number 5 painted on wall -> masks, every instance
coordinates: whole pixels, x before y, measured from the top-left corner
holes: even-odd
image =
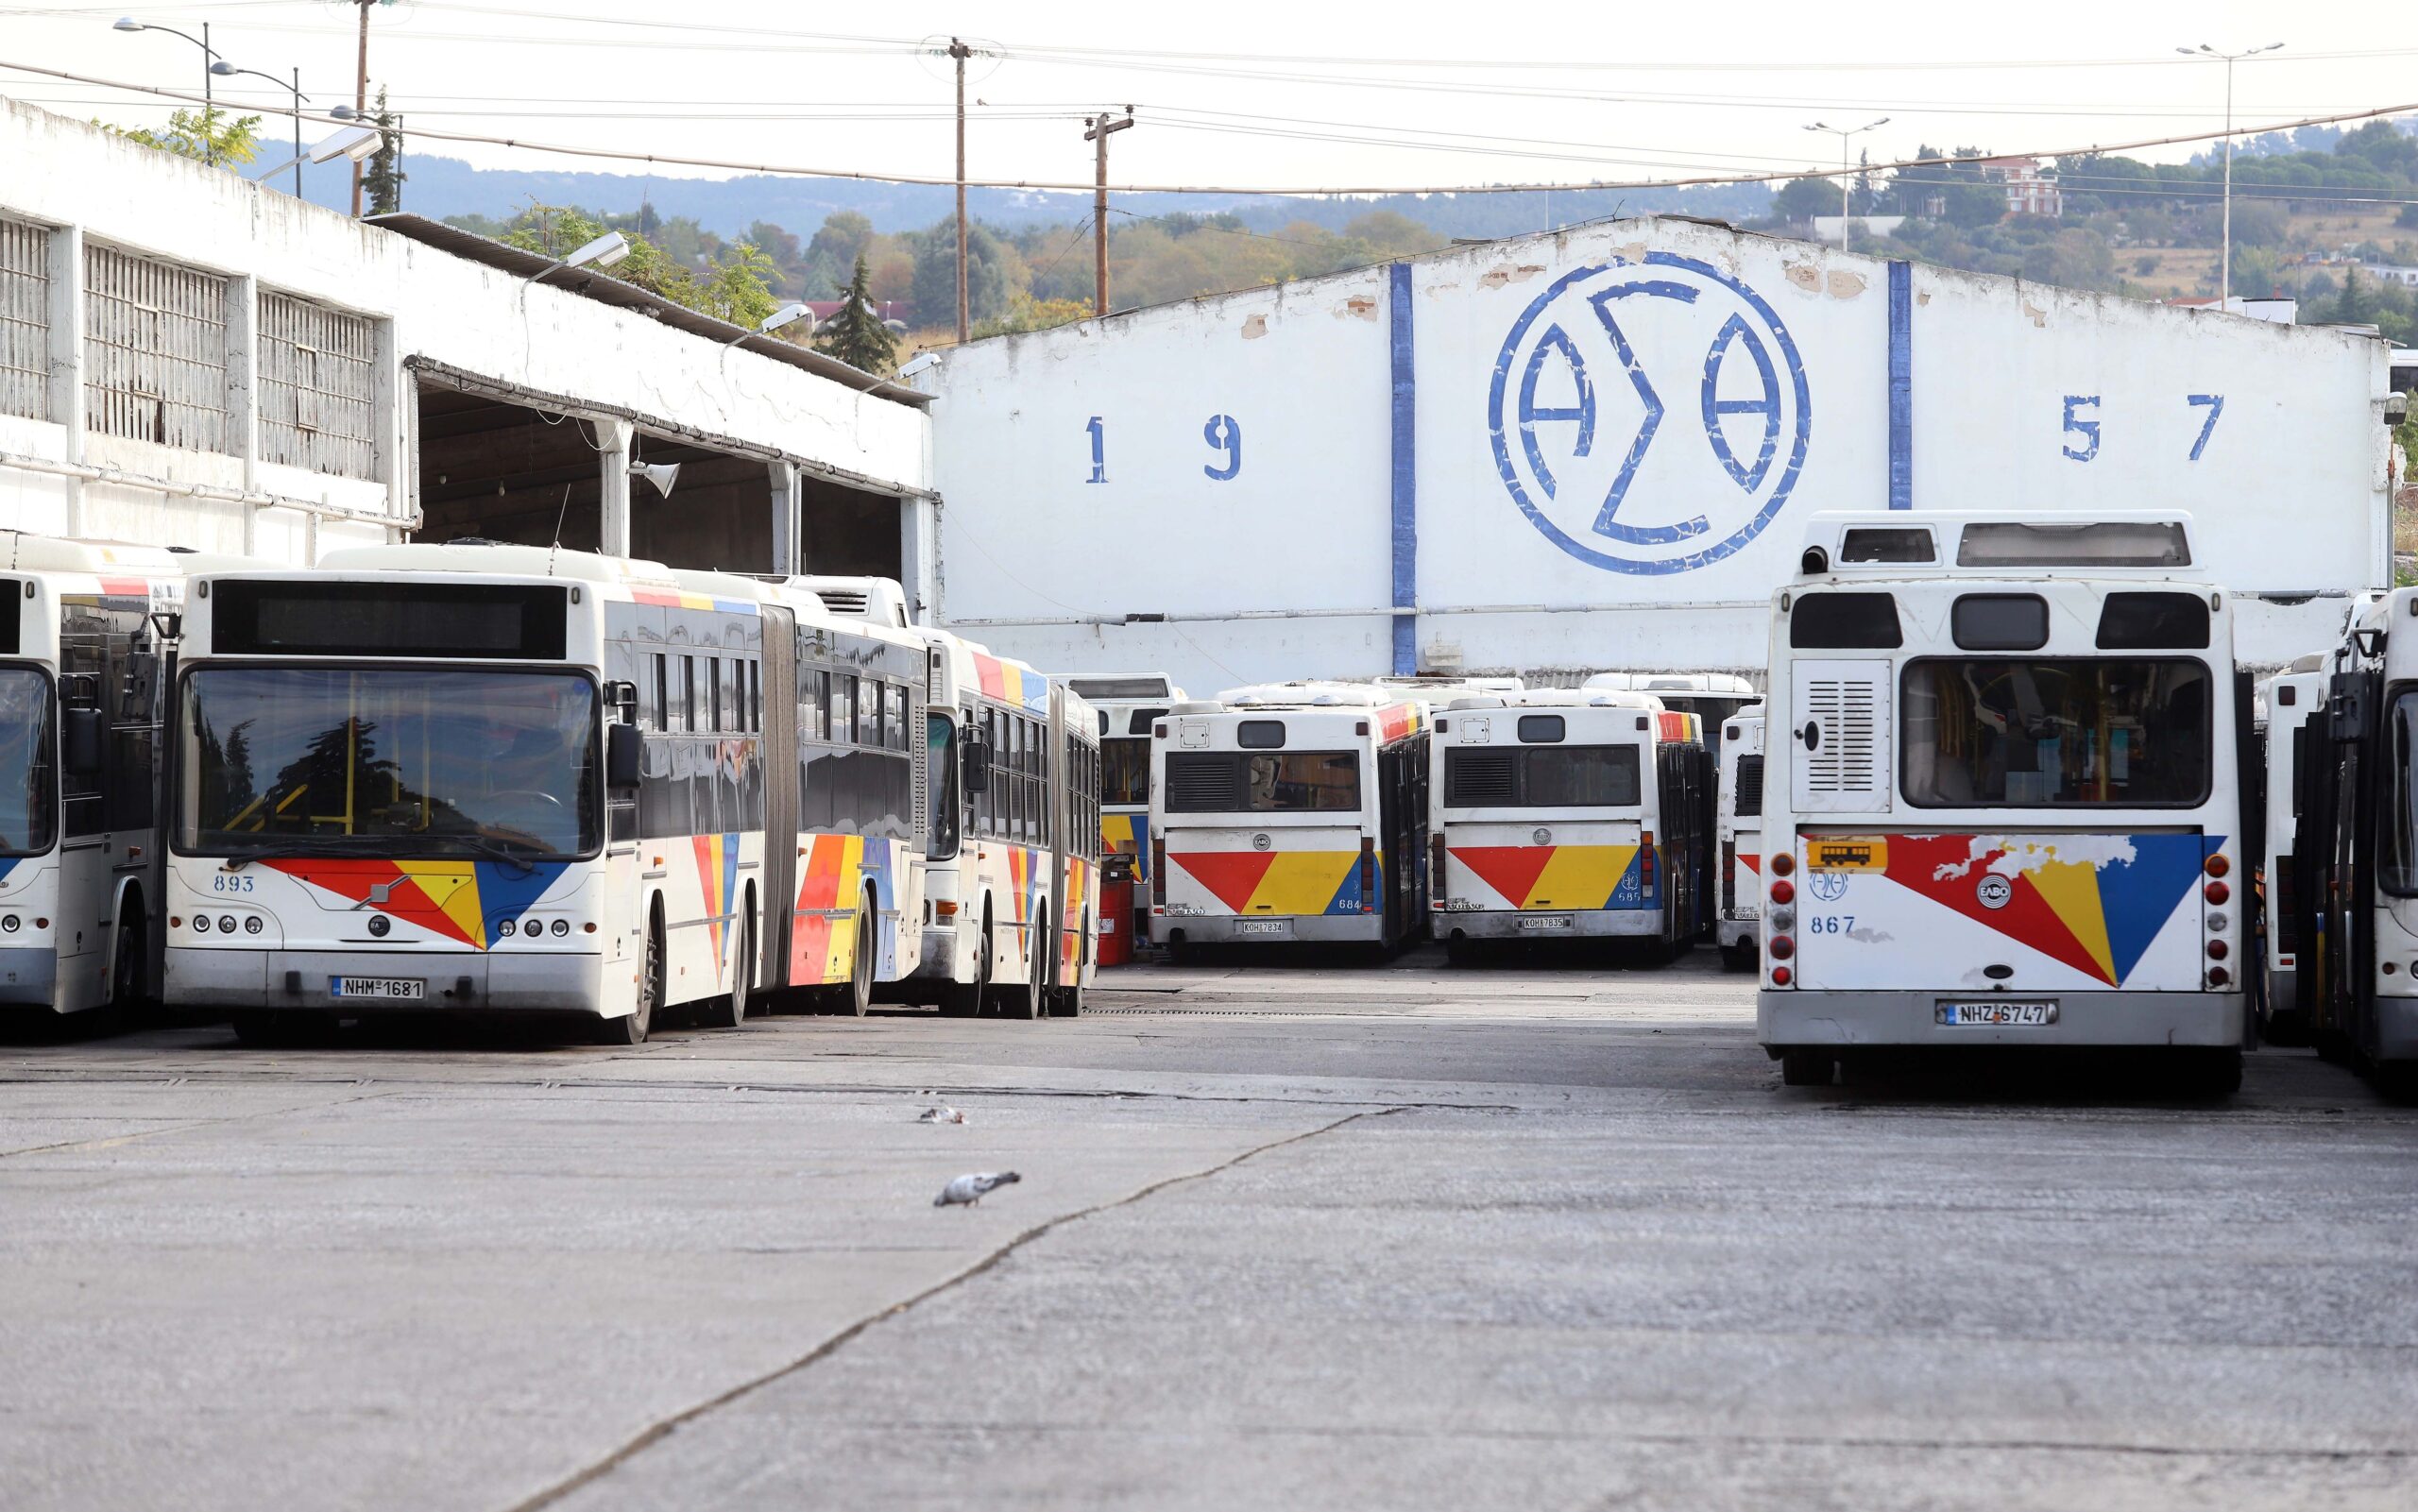
[[[2087,405],[2095,410],[2102,403],[2099,396],[2069,396],[2064,397],[2064,432],[2070,435],[2081,435],[2084,439],[2084,450],[2077,450],[2070,442],[2063,448],[2063,455],[2071,460],[2086,462],[2095,458],[2100,449],[2101,422],[2095,416],[2086,418],[2076,416],[2078,408]]]
[[[2188,460],[2196,462],[2201,458],[2223,407],[2224,401],[2222,395],[2199,394],[2187,396],[2188,403],[2195,407],[2205,407],[2208,413],[2190,450]]]
[[[1204,465],[1203,473],[1212,480],[1228,481],[1236,476],[1242,465],[1242,445],[1239,423],[1228,415],[1221,414],[1211,416],[1204,426],[1203,437],[1213,450],[1226,453],[1223,466]]]

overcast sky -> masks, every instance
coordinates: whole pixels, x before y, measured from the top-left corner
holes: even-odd
[[[2223,65],[2176,56],[2177,44],[2290,45],[2236,69],[2235,121],[2256,124],[2418,99],[2418,33],[2404,6],[2167,5],[2036,0],[2018,8],[1733,0],[1718,7],[1327,5],[1234,0],[1219,6],[893,2],[855,8],[743,0],[404,0],[372,8],[371,74],[421,132],[413,147],[493,166],[613,169],[609,161],[434,140],[432,129],[898,178],[952,173],[949,60],[928,55],[956,30],[991,53],[971,63],[969,174],[976,178],[1089,182],[1093,164],[1079,117],[1102,107],[1135,106],[1143,124],[1114,138],[1113,183],[1304,189],[1645,178],[1835,164],[1839,143],[1804,127],[1889,122],[1857,143],[1881,161],[1928,144],[2047,151],[2216,128],[2223,116]],[[114,32],[120,13],[200,34],[234,63],[282,76],[298,65],[306,90],[331,102],[349,96],[355,9],[349,0],[237,0],[162,6],[0,3],[0,59],[154,85],[199,88],[200,51],[175,37]],[[0,92],[80,116],[149,123],[165,109],[103,90],[0,70]],[[246,76],[221,94],[251,109],[284,109],[286,93]],[[2138,154],[2179,160],[2189,145]]]

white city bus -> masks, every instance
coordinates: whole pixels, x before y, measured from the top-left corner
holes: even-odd
[[[1762,705],[1748,705],[1726,722],[1721,738],[1718,811],[1721,891],[1715,935],[1725,966],[1731,971],[1749,971],[1757,965],[1762,897],[1762,812],[1763,792],[1764,719]]]
[[[1232,689],[1218,701],[1181,704],[1153,728],[1150,822],[1154,845],[1151,922],[1154,941],[1181,953],[1199,945],[1228,943],[1357,942],[1389,949],[1413,938],[1425,915],[1427,723],[1424,706],[1366,685],[1303,683]]]
[[[166,979],[172,1002],[230,1010],[240,1036],[258,1042],[378,1008],[590,1014],[607,1044],[643,1041],[659,1011],[696,1003],[707,1024],[737,1025],[756,992],[812,987],[862,1007],[871,984],[911,966],[901,927],[921,912],[916,729],[926,664],[920,640],[826,616],[813,597],[755,582],[571,552],[461,543],[332,552],[319,570],[197,576],[184,620],[174,745]]]
[[[2304,871],[2294,844],[2299,813],[2297,776],[2312,739],[2323,741],[2324,721],[2310,718],[2324,711],[2326,676],[2323,654],[2297,658],[2288,670],[2257,684],[2257,701],[2265,712],[2262,736],[2264,770],[2263,834],[2253,883],[2258,906],[2261,982],[2256,1004],[2261,1038],[2278,1045],[2307,1044],[2307,1017],[2297,1000],[2301,934],[2297,909]]]
[[[2244,858],[2257,842],[2245,834],[2239,733],[2248,730],[2248,685],[2234,674],[2231,611],[2224,592],[2196,579],[2188,520],[2142,514],[2050,525],[2014,515],[1888,514],[1815,516],[1797,580],[1776,596],[1767,716],[1789,756],[1765,790],[1766,900],[1758,1036],[1793,1085],[1828,1082],[1840,1058],[1878,1045],[2170,1046],[2173,1068],[2203,1093],[2238,1086],[2243,1033]]]
[[[1161,672],[1064,674],[1067,685],[1095,709],[1099,731],[1100,779],[1100,854],[1131,856],[1135,888],[1132,919],[1113,922],[1115,928],[1131,928],[1130,941],[1148,940],[1150,842],[1149,794],[1150,730],[1157,720],[1188,696]]]
[[[906,992],[951,1015],[971,1016],[990,1008],[1018,1019],[1078,1014],[1095,968],[1099,912],[1100,748],[1097,711],[1064,683],[943,630],[918,630],[929,651],[928,711],[925,726],[933,818],[926,861],[927,904],[918,967]]]
[[[2296,999],[2310,1040],[2328,1057],[2357,1062],[2398,1096],[2418,1096],[2418,589],[2400,587],[2356,618],[2342,645],[2325,658],[2326,698],[2305,723],[2295,787],[2298,813],[2292,846],[2299,881],[2291,906],[2297,960]]]
[[[163,699],[163,634],[180,606],[183,573],[210,560],[156,549],[0,531],[0,594],[12,606],[0,616],[0,1011],[32,1009],[65,1015],[111,1006],[132,1007],[158,996],[157,933],[162,880],[156,806],[159,735]]]
[[[1748,679],[1733,673],[1701,672],[1643,672],[1616,671],[1597,673],[1588,678],[1583,686],[1590,690],[1624,690],[1649,694],[1659,699],[1666,709],[1694,714],[1701,720],[1709,742],[1718,745],[1731,717],[1762,697]]]
[[[1699,882],[1708,875],[1713,826],[1713,773],[1694,717],[1665,710],[1652,695],[1583,689],[1548,689],[1455,700],[1434,718],[1429,785],[1430,925],[1453,960],[1464,962],[1479,941],[1554,938],[1617,939],[1647,943],[1663,959],[1693,944],[1710,917]]]

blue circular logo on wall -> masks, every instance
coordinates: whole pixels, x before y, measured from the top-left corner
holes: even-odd
[[[1645,575],[1688,571],[1728,556],[1755,538],[1786,503],[1805,462],[1812,422],[1807,381],[1796,345],[1771,306],[1747,284],[1702,261],[1650,251],[1640,263],[1623,260],[1565,274],[1539,295],[1515,322],[1496,361],[1490,388],[1489,423],[1494,457],[1507,492],[1534,526],[1568,554],[1607,570]]]

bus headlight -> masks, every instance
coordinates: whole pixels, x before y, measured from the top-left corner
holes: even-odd
[[[247,934],[257,935],[263,932],[264,926],[263,919],[257,915],[246,916],[244,923],[244,929]]]
[[[211,927],[210,918],[205,914],[196,913],[194,918],[193,926],[196,932],[207,933]]]
[[[0,917],[0,929],[12,934],[18,931],[21,927],[20,916],[10,913]]]

